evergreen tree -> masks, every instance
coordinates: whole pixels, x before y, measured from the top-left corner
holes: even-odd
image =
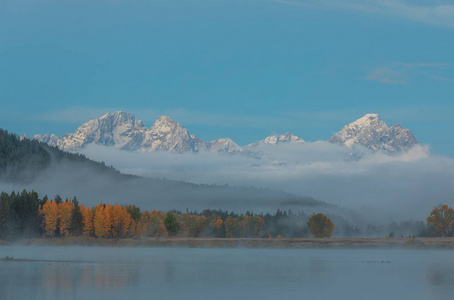
[[[74,197],[72,201],[73,207],[73,209],[71,219],[70,231],[73,236],[80,236],[83,234],[83,230],[84,226],[82,213],[79,204],[76,197]]]
[[[58,205],[63,201],[60,195],[58,193],[54,198],[54,202]]]
[[[177,234],[180,228],[180,225],[176,218],[174,214],[170,212],[168,212],[164,220],[164,224],[167,230],[169,236],[173,236],[173,235]]]

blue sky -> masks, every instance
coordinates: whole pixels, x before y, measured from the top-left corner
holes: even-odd
[[[112,111],[123,110],[133,113],[149,127],[159,115],[168,115],[206,141],[228,136],[241,145],[257,141],[269,135],[289,131],[308,141],[327,139],[344,125],[368,113],[378,113],[389,126],[398,123],[412,131],[420,142],[430,145],[434,153],[454,157],[454,100],[454,5],[447,1],[356,0],[334,1],[238,0],[160,1],[102,1],[0,0],[0,127],[19,134],[55,133],[60,136],[73,131],[83,122]]]

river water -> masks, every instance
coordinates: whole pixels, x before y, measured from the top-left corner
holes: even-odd
[[[0,246],[0,258],[11,257],[33,261],[0,261],[0,299],[141,299],[319,299],[454,299],[454,251],[444,250],[376,250],[312,249],[178,248],[77,247],[17,246]]]

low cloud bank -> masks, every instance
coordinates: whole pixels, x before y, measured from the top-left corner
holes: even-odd
[[[276,189],[292,193],[314,197],[320,200],[339,205],[361,210],[365,213],[374,213],[381,212],[385,215],[401,218],[425,218],[434,206],[443,203],[454,206],[454,159],[432,155],[428,147],[419,145],[407,152],[396,156],[390,156],[380,153],[373,153],[363,148],[349,149],[322,141],[313,143],[280,145],[262,145],[257,149],[265,154],[263,159],[257,159],[245,156],[233,156],[214,153],[186,153],[180,154],[164,152],[153,152],[141,153],[121,151],[114,148],[94,145],[85,148],[81,152],[91,159],[102,161],[126,173],[156,178],[163,178],[187,181],[192,183],[225,184]]]

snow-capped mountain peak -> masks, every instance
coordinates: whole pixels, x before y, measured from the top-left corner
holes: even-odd
[[[276,145],[274,144],[287,143],[302,143],[306,142],[302,139],[288,132],[281,135],[276,135],[270,136],[261,141],[262,143]]]
[[[351,148],[355,145],[361,145],[373,151],[382,150],[390,154],[404,150],[408,150],[418,142],[413,135],[410,130],[402,128],[401,126],[397,124],[389,128],[387,124],[380,119],[378,114],[366,114],[365,116],[345,126],[338,132],[329,139],[329,142],[345,146]]]
[[[187,129],[167,116],[160,116],[150,128],[145,127],[142,121],[136,119],[134,115],[121,111],[111,113],[108,113],[97,119],[91,120],[83,124],[75,131],[60,138],[53,134],[34,135],[33,139],[58,147],[63,150],[75,151],[89,144],[95,144],[114,147],[124,150],[144,152],[153,151],[185,152],[190,151],[194,152],[205,151],[246,155],[254,157],[262,157],[261,146],[285,144],[303,144],[304,140],[288,132],[280,135],[274,135],[242,148],[230,139],[226,138],[206,142],[194,135],[189,133]],[[418,143],[411,132],[398,124],[388,127],[377,114],[367,114],[361,118],[345,126],[331,138],[329,142],[352,148],[356,145],[362,145],[373,151],[382,150],[390,154],[409,149]]]
[[[151,128],[151,130],[152,130],[159,134],[162,134],[171,132],[177,129],[184,129],[184,127],[176,122],[170,118],[166,116],[160,116],[156,121]]]
[[[264,139],[258,142],[250,144],[245,148],[248,149],[253,149],[265,144],[270,145],[275,145],[293,143],[304,143],[306,142],[302,139],[288,132],[281,135],[275,135],[267,137]]]
[[[221,139],[211,141],[211,142],[207,143],[207,148],[209,151],[233,154],[239,154],[242,149],[242,148],[229,138],[221,138]]]

